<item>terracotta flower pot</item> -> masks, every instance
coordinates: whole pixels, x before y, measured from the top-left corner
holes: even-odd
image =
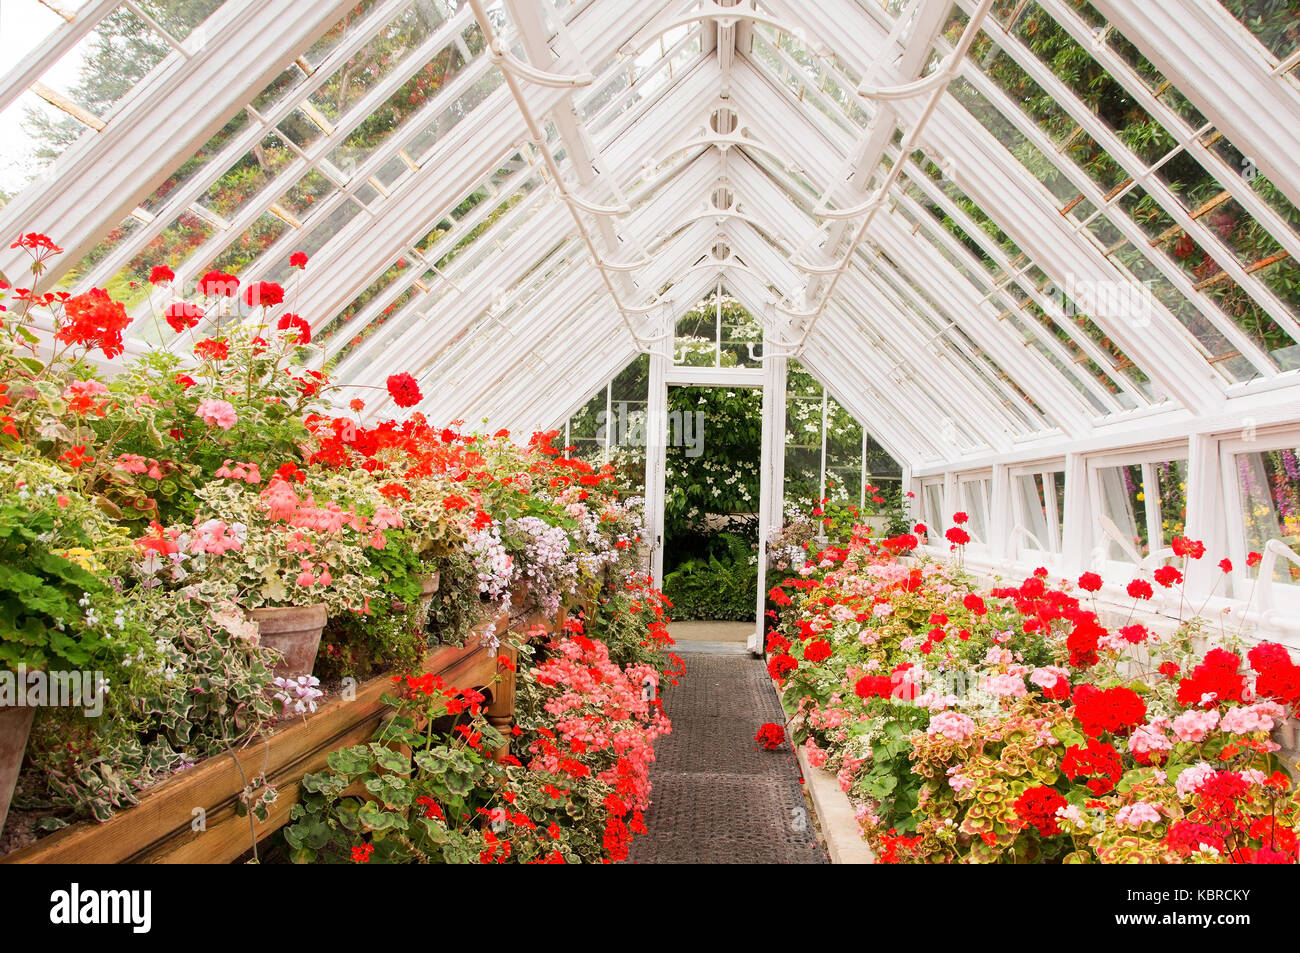
[[[418,605],[418,613],[417,617],[419,625],[422,629],[426,623],[433,596],[439,588],[440,576],[438,571],[417,577],[421,587]]]
[[[34,707],[0,707],[0,832],[4,826],[13,793],[16,787],[35,711]]]
[[[284,658],[274,667],[274,675],[289,678],[311,675],[323,630],[327,620],[327,611],[323,603],[314,606],[269,608],[265,607],[251,610],[250,618],[259,625],[259,643],[280,652]]]

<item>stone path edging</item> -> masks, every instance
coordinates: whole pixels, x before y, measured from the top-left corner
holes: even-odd
[[[861,837],[853,806],[848,797],[841,789],[835,777],[823,769],[810,766],[804,746],[800,745],[796,751],[805,781],[805,787],[811,798],[818,820],[823,839],[832,864],[875,864],[874,853]]]

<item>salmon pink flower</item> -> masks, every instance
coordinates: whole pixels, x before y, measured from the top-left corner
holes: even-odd
[[[229,402],[218,399],[209,398],[200,401],[195,414],[209,426],[216,426],[223,430],[230,430],[238,420],[234,407]]]

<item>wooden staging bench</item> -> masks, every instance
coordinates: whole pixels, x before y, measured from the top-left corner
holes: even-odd
[[[118,812],[105,823],[79,822],[1,858],[6,864],[231,863],[288,822],[291,809],[300,799],[300,783],[304,775],[324,770],[329,753],[370,740],[392,709],[381,698],[395,691],[391,675],[383,675],[357,685],[353,701],[337,695],[327,700],[314,714],[278,724],[272,734],[256,738],[244,748],[228,750],[150,788],[133,807]],[[514,673],[498,670],[498,653],[514,655],[514,650],[503,645],[497,654],[472,641],[467,647],[438,647],[427,656],[421,670],[439,675],[449,687],[491,688],[492,701],[486,712],[491,723],[507,732],[514,716]],[[252,821],[235,810],[246,784],[261,775],[279,791],[265,821]],[[495,630],[524,632],[540,621],[553,633],[562,625],[564,611],[555,619],[532,618],[513,626],[507,615],[498,616]]]

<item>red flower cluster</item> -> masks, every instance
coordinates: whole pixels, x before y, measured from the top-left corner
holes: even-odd
[[[1058,835],[1061,831],[1056,819],[1056,810],[1067,806],[1068,802],[1060,793],[1047,786],[1038,786],[1025,790],[1014,803],[1015,814],[1022,820],[1036,828],[1040,836],[1049,837]]]
[[[1180,536],[1176,536],[1171,541],[1171,547],[1176,556],[1189,557],[1193,559],[1199,559],[1203,557],[1205,552],[1205,547],[1203,542]]]
[[[1070,653],[1069,663],[1076,667],[1085,668],[1096,664],[1099,660],[1098,649],[1101,637],[1106,634],[1106,630],[1098,624],[1094,615],[1090,613],[1085,613],[1078,616],[1071,631],[1067,636],[1066,645]]]
[[[387,383],[387,389],[395,404],[402,409],[413,406],[423,399],[416,380],[409,374],[403,373],[388,376]]]
[[[1247,656],[1250,666],[1257,674],[1255,688],[1257,695],[1273,698],[1284,704],[1293,706],[1300,705],[1300,667],[1294,664],[1285,648],[1275,643],[1262,643],[1250,649]]]
[[[250,306],[270,307],[283,303],[284,293],[282,286],[273,282],[251,282],[245,289],[243,297],[244,302]]]
[[[1094,572],[1085,572],[1078,577],[1077,583],[1079,587],[1084,590],[1090,592],[1098,592],[1102,587],[1103,581],[1100,575]]]
[[[783,726],[775,723],[764,723],[759,729],[754,739],[761,744],[765,750],[778,750],[785,744],[785,732]]]
[[[232,297],[236,294],[240,281],[232,275],[214,270],[204,274],[197,283],[197,290],[199,294],[210,297],[220,296]]]
[[[203,315],[202,309],[192,303],[181,301],[169,305],[164,311],[164,319],[171,328],[178,333],[196,326],[199,322]]]
[[[63,343],[100,348],[106,357],[111,359],[123,353],[124,348],[122,332],[131,320],[124,307],[111,299],[105,290],[93,287],[89,292],[68,298],[64,306],[64,318],[56,334],[56,338]]]
[[[819,663],[830,657],[832,653],[832,647],[828,641],[821,639],[816,639],[805,646],[803,654],[804,661],[815,663]]]
[[[798,669],[798,661],[788,654],[778,654],[770,657],[767,666],[768,673],[778,684],[782,684],[789,673]]]
[[[1073,744],[1068,748],[1061,764],[1062,771],[1072,780],[1086,778],[1086,785],[1095,795],[1100,796],[1112,790],[1122,775],[1122,761],[1116,747],[1091,737],[1084,748]]]
[[[1215,706],[1228,701],[1238,702],[1242,700],[1245,687],[1245,677],[1240,673],[1241,661],[1239,656],[1221,648],[1215,648],[1207,652],[1202,661],[1179,684],[1176,697],[1181,704],[1191,707],[1200,705],[1203,699]]]
[[[865,676],[859,679],[855,686],[855,694],[864,700],[876,697],[888,699],[892,696],[894,681],[893,676]]]
[[[207,338],[195,344],[193,351],[194,355],[203,360],[223,361],[229,357],[229,345],[227,341],[220,339]]]
[[[964,530],[958,527],[952,527],[946,531],[945,537],[952,545],[957,546],[965,545],[971,542],[971,536]]]
[[[1150,600],[1153,596],[1153,589],[1149,582],[1139,579],[1135,579],[1128,583],[1126,590],[1129,596],[1135,599]]]
[[[1077,687],[1074,694],[1074,715],[1087,735],[1097,737],[1107,732],[1114,734],[1126,734],[1145,720],[1146,705],[1137,693],[1126,687],[1121,686],[1102,690],[1088,684],[1082,684]]]
[[[1175,567],[1171,565],[1167,565],[1157,568],[1153,573],[1154,580],[1165,588],[1169,588],[1174,585],[1182,582],[1183,578],[1182,573]]]
[[[295,313],[287,312],[278,319],[276,326],[278,330],[296,333],[298,344],[309,344],[312,336],[310,323]]]

